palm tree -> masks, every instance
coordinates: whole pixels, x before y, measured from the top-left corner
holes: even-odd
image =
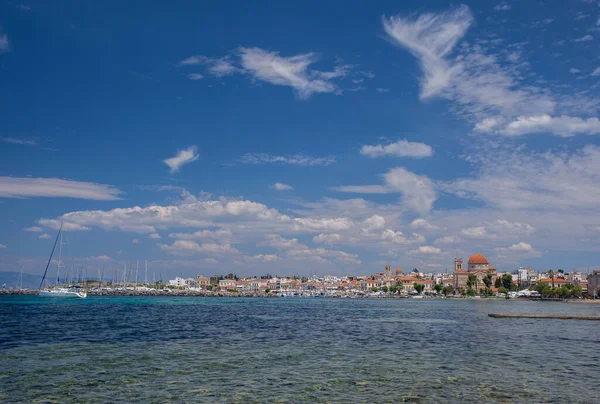
[[[548,276],[551,278],[552,282],[552,287],[554,290],[554,278],[555,274],[553,270],[548,270],[550,271],[547,271]]]

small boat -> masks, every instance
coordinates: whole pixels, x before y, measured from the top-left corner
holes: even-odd
[[[59,287],[60,281],[60,272],[61,260],[62,242],[63,224],[62,222],[56,239],[39,288],[38,296],[42,297],[59,298],[87,298],[87,291],[77,287]],[[57,243],[59,243],[59,251],[57,265],[57,279],[55,287],[49,287],[42,289],[47,274],[48,268],[51,262]]]

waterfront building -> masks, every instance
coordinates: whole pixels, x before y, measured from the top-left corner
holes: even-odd
[[[236,280],[225,278],[227,279],[220,280],[218,285],[221,289],[225,289],[227,290],[236,288],[237,284]]]
[[[185,279],[181,277],[177,277],[173,280],[169,280],[167,284],[167,286],[178,287],[182,288],[189,287],[189,280]]]
[[[494,266],[490,266],[486,257],[482,254],[476,253],[469,258],[466,271],[463,266],[463,258],[455,258],[454,262],[453,283],[454,288],[459,291],[463,291],[467,289],[468,276],[473,273],[477,278],[477,292],[479,292],[485,288],[483,280],[488,274],[492,275],[492,279],[495,280],[496,276],[496,269]]]
[[[198,275],[196,278],[196,286],[201,288],[205,288],[210,285],[210,279],[202,275]]]

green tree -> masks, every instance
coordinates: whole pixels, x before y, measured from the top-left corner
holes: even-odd
[[[533,290],[537,291],[538,293],[542,294],[542,292],[547,286],[548,288],[548,283],[544,282],[537,282],[535,286],[534,285]]]
[[[420,284],[416,282],[415,282],[413,286],[416,291],[420,294],[421,294],[425,287],[425,285],[424,284]]]
[[[472,290],[473,286],[475,286],[477,282],[477,276],[474,274],[468,274],[467,285],[468,289],[471,290]]]
[[[454,291],[454,290],[453,286],[449,285],[444,287],[443,286],[442,292],[446,297],[448,294],[452,294]]]
[[[266,287],[265,292],[267,294],[271,292],[271,289],[267,288]]]
[[[399,292],[403,290],[404,286],[402,281],[400,280],[398,280],[395,285],[398,291]]]
[[[502,287],[502,280],[499,276],[498,278],[496,278],[494,286],[496,287],[494,288],[498,288]]]
[[[372,292],[378,292],[379,289],[376,287],[374,287],[370,290],[372,290]]]
[[[508,292],[506,288],[502,286],[498,288],[498,293],[503,294],[505,294],[505,296]]]
[[[513,290],[514,286],[512,279],[512,275],[510,274],[504,274],[502,277],[502,286],[506,289],[510,291],[511,290]]]
[[[389,287],[389,292],[394,294],[397,293],[397,286],[393,285]]]
[[[437,282],[434,286],[434,288],[438,294],[443,290],[443,285],[442,285],[438,283]]]
[[[387,286],[384,286],[380,289],[385,293],[389,292],[388,291],[388,287]]]
[[[484,285],[485,283],[486,288],[491,288],[492,280],[492,276],[491,274],[487,274],[483,279]]]

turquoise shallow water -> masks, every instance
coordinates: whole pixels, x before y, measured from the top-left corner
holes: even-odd
[[[600,322],[564,320],[494,319],[487,316],[489,312],[538,313],[574,313],[584,315],[600,315],[600,305],[570,303],[469,300],[348,299],[290,298],[273,299],[243,298],[93,297],[83,300],[58,301],[31,296],[0,296],[0,402],[60,402],[359,402],[600,402]]]

